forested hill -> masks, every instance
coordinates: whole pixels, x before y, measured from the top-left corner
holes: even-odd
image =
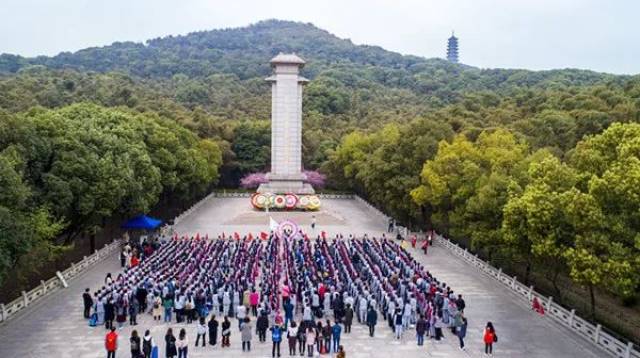
[[[592,84],[603,81],[620,80],[622,77],[581,70],[532,71],[499,69],[483,70],[469,66],[452,64],[441,59],[427,59],[415,56],[404,56],[375,46],[355,45],[349,40],[339,38],[311,24],[274,20],[268,20],[246,27],[196,32],[181,36],[170,36],[150,40],[145,43],[117,42],[109,46],[84,49],[73,53],[65,52],[53,57],[24,58],[19,56],[4,54],[0,56],[0,73],[14,73],[27,66],[40,65],[53,69],[70,69],[103,72],[120,71],[136,77],[169,79],[177,75],[185,75],[190,78],[201,78],[216,74],[234,75],[241,81],[264,77],[270,72],[268,60],[279,52],[295,52],[309,61],[304,75],[313,79],[321,75],[337,80],[346,87],[365,87],[375,85],[407,89],[419,95],[434,95],[446,104],[456,99],[458,93],[468,91],[511,89],[517,87],[560,85],[566,86]]]

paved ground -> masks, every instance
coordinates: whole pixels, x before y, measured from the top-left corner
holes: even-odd
[[[445,331],[445,340],[439,343],[427,341],[423,347],[416,346],[413,334],[407,333],[401,341],[394,340],[387,328],[379,324],[375,338],[369,338],[365,327],[355,324],[350,335],[343,335],[343,344],[346,348],[348,357],[482,357],[481,331],[487,320],[494,321],[500,341],[495,346],[495,357],[602,357],[607,355],[586,341],[547,319],[536,315],[514,295],[503,289],[501,285],[443,249],[436,246],[425,256],[416,252],[416,256],[439,278],[449,283],[458,292],[463,294],[467,303],[466,315],[469,321],[466,352],[457,349],[457,340]],[[82,317],[81,306],[81,293],[86,286],[94,288],[102,282],[105,274],[118,271],[118,260],[116,256],[100,263],[80,277],[72,281],[69,288],[55,293],[0,327],[0,357],[38,357],[75,358],[104,357],[103,346],[104,328],[90,328]],[[214,236],[224,231],[225,233],[268,230],[268,214],[250,211],[248,199],[212,199],[176,227],[181,234],[204,233]],[[386,224],[354,200],[323,200],[323,211],[316,214],[318,225],[316,231],[326,230],[329,234],[342,233],[382,233]],[[189,357],[209,357],[221,355],[228,357],[270,357],[270,343],[259,345],[255,339],[252,353],[241,353],[238,333],[234,331],[231,337],[232,347],[224,350],[218,347],[194,348],[195,326],[186,326],[191,343]],[[139,317],[138,330],[151,329],[156,341],[161,341],[168,325],[154,323],[149,316]],[[305,229],[310,230],[311,213],[270,213],[277,220],[287,217],[302,223]],[[129,326],[120,331],[122,339],[118,357],[129,357]],[[174,331],[181,325],[172,324]],[[161,358],[165,354],[161,347]]]

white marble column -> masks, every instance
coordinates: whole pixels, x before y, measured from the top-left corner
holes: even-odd
[[[280,54],[271,60],[271,64],[274,70],[274,74],[266,80],[272,82],[272,106],[271,163],[271,171],[268,176],[269,183],[260,187],[257,192],[288,193],[311,194],[314,190],[308,185],[303,184],[301,149],[302,143],[302,96],[303,86],[308,80],[299,75],[299,71],[305,64],[304,60],[293,54]]]

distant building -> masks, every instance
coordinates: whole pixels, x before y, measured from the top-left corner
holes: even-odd
[[[458,51],[458,38],[454,36],[456,35],[452,32],[452,36],[448,39],[447,50],[447,60],[453,63],[457,63],[459,62]]]

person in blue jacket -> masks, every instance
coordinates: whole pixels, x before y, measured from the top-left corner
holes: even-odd
[[[338,322],[336,321],[334,324],[332,328],[333,348],[333,352],[337,352],[340,345],[340,338],[342,330],[342,328]]]
[[[290,300],[288,300],[284,303],[285,321],[285,327],[288,327],[289,323],[289,322],[293,320],[293,313],[294,307]]]
[[[377,314],[375,310],[371,307],[370,306],[366,316],[366,321],[367,325],[369,328],[369,333],[370,337],[374,337],[375,326],[377,323]]]
[[[272,357],[276,358],[276,351],[277,353],[277,357],[280,357],[280,346],[282,339],[282,328],[278,325],[274,325],[274,326],[270,328],[272,335]]]
[[[464,339],[466,335],[467,331],[467,319],[463,315],[462,319],[462,323],[457,329],[457,335],[459,339],[459,346],[462,351],[464,348]]]

